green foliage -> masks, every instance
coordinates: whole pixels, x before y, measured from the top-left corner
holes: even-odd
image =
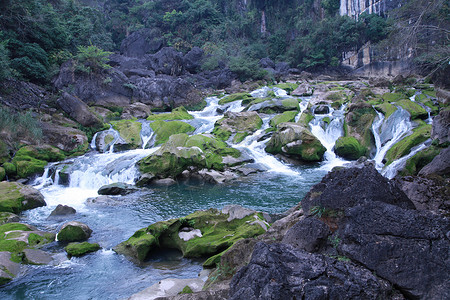
[[[192,289],[188,286],[185,286],[181,292],[178,294],[189,294],[193,293]]]
[[[2,81],[10,77],[11,75],[11,68],[10,66],[11,64],[9,56],[9,51],[7,47],[7,41],[4,41],[0,42],[0,65],[2,66],[0,69],[0,81]]]
[[[259,67],[258,61],[246,57],[240,56],[235,57],[231,57],[229,65],[230,70],[237,74],[241,81],[252,80],[256,80],[263,79],[267,75],[267,71],[264,70]]]
[[[88,73],[93,72],[98,72],[102,70],[111,68],[111,66],[106,63],[110,54],[112,54],[112,52],[105,51],[93,45],[87,46],[77,46],[78,52],[76,58],[78,63],[83,65],[83,66]]]
[[[18,137],[17,140],[19,140],[19,138],[28,139],[31,141],[38,142],[42,139],[43,134],[39,124],[37,120],[33,117],[31,112],[21,113],[17,113],[7,108],[0,107],[0,131],[4,131],[9,133],[14,136]]]

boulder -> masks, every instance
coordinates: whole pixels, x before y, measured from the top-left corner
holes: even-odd
[[[46,204],[43,195],[37,190],[32,187],[16,182],[0,182],[0,212],[6,212],[19,213],[25,210],[31,209],[47,205]]]
[[[233,140],[234,143],[238,143],[242,141],[246,136],[252,133],[261,128],[263,122],[259,115],[256,112],[253,111],[249,112],[226,112],[223,118],[215,122],[215,127],[213,133],[221,139],[226,141],[233,134],[235,134]]]
[[[348,160],[355,160],[359,158],[365,154],[367,150],[363,147],[361,145],[357,139],[353,137],[339,137],[335,144],[335,146],[334,150],[336,154]]]
[[[342,168],[329,173],[318,184],[314,185],[301,202],[302,207],[305,212],[310,212],[314,208],[322,210],[330,210],[336,212],[368,202],[382,202],[398,206],[407,209],[415,209],[414,205],[403,192],[395,184],[384,177],[371,165],[365,165],[360,168]]]
[[[64,224],[63,225],[59,231],[57,235],[57,240],[61,242],[70,242],[87,240],[91,235],[92,231],[87,225],[77,221],[71,221]]]
[[[326,149],[314,135],[309,130],[309,129],[302,125],[297,123],[282,123],[278,126],[278,130],[272,136],[265,148],[266,152],[273,154],[282,154],[301,161],[310,162],[323,160],[322,159]]]
[[[324,222],[316,218],[308,217],[303,219],[298,222],[287,231],[282,241],[282,243],[291,245],[299,249],[304,250],[311,253],[316,252],[326,245],[328,236],[332,233],[329,228]]]
[[[177,51],[171,47],[164,47],[156,53],[152,55],[146,55],[144,63],[146,67],[153,70],[158,74],[163,74],[173,76],[179,76],[183,74],[185,70],[184,65],[183,57],[182,53]]]
[[[142,125],[140,122],[133,120],[121,120],[119,121],[112,121],[111,123],[113,127],[119,134],[122,139],[121,148],[123,150],[128,149],[126,150],[140,148],[142,144],[141,134]]]
[[[299,103],[297,99],[293,98],[281,99],[276,99],[265,98],[263,99],[257,99],[251,102],[246,109],[248,111],[256,111],[262,113],[266,113],[270,114],[277,113],[281,113],[286,111],[299,110]]]
[[[115,183],[107,185],[102,186],[98,191],[99,196],[100,195],[126,195],[137,191],[139,189],[132,185],[128,184],[119,182],[120,183]]]
[[[86,135],[83,131],[70,127],[62,126],[47,122],[40,122],[44,137],[45,144],[46,143],[67,152],[74,152],[79,149],[84,150],[88,150],[88,139]]]
[[[123,40],[120,47],[120,51],[123,55],[131,57],[141,57],[149,53],[154,53],[160,49],[163,44],[163,40],[161,32],[157,29],[144,28],[134,32],[127,37]]]
[[[48,253],[38,249],[26,249],[23,251],[24,255],[24,261],[29,264],[36,265],[46,265],[50,264],[53,260],[53,259],[52,255]]]
[[[264,58],[262,58],[259,63],[262,68],[270,68],[275,69],[275,63],[268,57]]]
[[[365,151],[364,155],[368,155],[373,148],[374,150],[375,144],[372,129],[372,124],[376,116],[376,112],[371,105],[364,102],[359,102],[357,103],[353,103],[349,106],[348,111],[345,118],[345,129],[346,135],[354,138],[358,141]]]
[[[311,85],[307,83],[302,83],[290,94],[293,96],[308,96],[312,95],[314,91]]]
[[[193,47],[189,52],[184,55],[183,60],[184,65],[185,69],[191,73],[197,73],[199,70],[201,66],[202,60],[204,53],[203,49],[202,49],[198,47]]]
[[[340,238],[337,247],[339,253],[362,265],[379,276],[389,281],[407,297],[413,299],[445,299],[450,289],[450,275],[448,251],[450,244],[448,237],[450,226],[450,221],[446,218],[428,212],[406,209],[380,201],[366,203],[347,209],[345,213],[345,224],[339,228],[335,235]]]
[[[7,224],[5,223],[19,222],[20,219],[19,216],[13,213],[9,212],[0,212],[0,225]]]
[[[260,242],[255,246],[250,263],[238,271],[231,281],[230,288],[230,300],[245,299],[251,300],[256,299],[375,299],[390,299],[393,295],[392,286],[387,282],[377,277],[369,271],[353,264],[340,261],[322,255],[312,254],[285,244],[267,244]]]
[[[448,180],[436,177],[405,176],[396,178],[395,181],[401,189],[415,205],[416,209],[438,212],[450,212],[450,200],[448,196],[450,193],[450,186]]]
[[[82,256],[88,253],[94,252],[100,250],[101,248],[98,243],[94,243],[94,244],[86,242],[81,242],[83,243],[70,243],[64,248],[68,255],[77,257]]]
[[[15,262],[11,261],[11,253],[9,252],[4,251],[0,251],[0,286],[5,284],[9,282],[18,275],[21,269],[21,268],[20,264]]]
[[[151,113],[150,107],[148,105],[138,102],[136,102],[124,108],[122,115],[121,114],[122,119],[134,119],[132,118],[140,119],[144,119],[148,117]]]
[[[270,126],[275,127],[282,123],[290,122],[294,122],[296,117],[297,116],[299,112],[295,110],[293,111],[287,111],[277,115],[273,117],[270,121]]]
[[[101,121],[90,111],[88,106],[82,101],[76,97],[71,95],[66,92],[63,92],[62,97],[57,100],[58,106],[71,117],[77,121],[77,122],[86,127],[93,126],[97,126],[101,125]]]
[[[313,113],[316,114],[320,114],[318,115],[324,114],[325,114],[325,115],[330,113],[330,107],[327,105],[319,105],[315,107],[314,106]]]
[[[231,217],[228,213],[223,213],[215,209],[210,209],[205,211],[197,211],[185,217],[155,223],[138,231],[126,241],[116,246],[114,249],[118,253],[126,255],[141,261],[145,260],[152,250],[158,249],[171,248],[179,249],[183,254],[184,257],[203,257],[210,258],[203,264],[206,266],[215,266],[220,260],[220,256],[237,241],[242,239],[256,236],[265,232],[258,221],[265,222],[257,213],[241,217],[237,216],[230,221],[226,221]],[[178,234],[184,231],[187,226],[195,234],[186,239],[181,239],[186,236]]]
[[[428,164],[421,169],[419,173],[420,176],[427,176],[435,174],[436,175],[444,176],[448,176],[450,173],[450,148],[448,147],[441,151],[439,155],[438,155]]]
[[[55,217],[71,215],[76,213],[76,210],[70,206],[58,204],[56,208],[52,211],[49,217]]]
[[[167,142],[172,135],[190,133],[195,131],[195,127],[185,122],[179,121],[173,121],[167,122],[160,120],[157,121],[150,123],[150,126],[154,132],[155,136],[155,145],[158,145]]]
[[[121,205],[125,203],[119,199],[114,198],[106,196],[101,196],[97,197],[89,198],[86,200],[86,205],[93,206],[112,206]]]

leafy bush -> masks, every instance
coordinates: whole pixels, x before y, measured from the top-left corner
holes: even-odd
[[[258,61],[246,57],[240,56],[230,58],[229,68],[232,72],[236,73],[241,81],[252,80],[256,80],[263,79],[268,72],[264,70],[259,67]]]
[[[105,51],[93,45],[87,46],[77,46],[78,52],[76,56],[77,62],[82,64],[88,72],[99,72],[105,69],[111,68],[111,66],[107,64],[108,58],[112,53],[112,52]]]
[[[17,137],[17,141],[20,138],[30,139],[36,142],[41,140],[43,135],[42,130],[39,125],[38,121],[32,116],[31,112],[21,113],[17,113],[6,108],[0,107],[0,132],[5,132],[13,136]]]

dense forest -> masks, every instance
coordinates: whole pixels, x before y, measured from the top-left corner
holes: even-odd
[[[260,58],[269,57],[275,61],[285,61],[295,68],[310,70],[326,67],[339,67],[344,51],[356,50],[369,41],[373,44],[378,43],[384,56],[390,46],[392,56],[398,56],[399,49],[413,48],[418,63],[429,72],[434,72],[447,64],[449,56],[448,41],[449,7],[447,1],[441,0],[430,2],[422,0],[411,0],[388,16],[363,14],[356,20],[339,14],[340,0],[280,0],[225,1],[221,0],[106,0],[102,1],[76,0],[5,0],[0,3],[0,79],[11,77],[46,85],[58,71],[61,64],[69,59],[87,59],[91,56],[105,57],[109,52],[119,51],[122,40],[134,32],[148,27],[161,37],[163,46],[171,46],[184,53],[195,46],[202,48],[210,56],[202,62],[202,70],[211,70],[227,66],[243,79],[257,79],[265,75],[258,65]]]

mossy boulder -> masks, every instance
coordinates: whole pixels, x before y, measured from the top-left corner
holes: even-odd
[[[359,143],[367,151],[363,154],[367,156],[375,146],[374,136],[372,130],[372,124],[377,114],[371,105],[363,102],[360,102],[351,104],[345,118],[344,129],[344,136],[348,137],[352,137],[356,139]]]
[[[142,140],[140,135],[142,127],[142,125],[140,122],[133,120],[121,120],[119,121],[112,121],[111,123],[114,129],[118,131],[120,136],[125,142],[128,146],[127,148],[131,149],[135,149],[140,148],[142,144]],[[106,142],[106,136],[105,138],[105,144]]]
[[[266,152],[273,154],[280,154],[288,156],[301,161],[310,162],[321,161],[326,150],[326,149],[314,135],[310,131],[307,127],[297,123],[281,123],[278,127],[278,131],[274,133],[265,148]]]
[[[22,178],[26,178],[34,175],[43,173],[46,165],[50,162],[60,161],[66,158],[65,154],[59,149],[55,147],[48,145],[43,145],[41,146],[26,146],[19,149],[15,154],[12,161],[16,169],[17,177]]]
[[[276,87],[285,90],[289,95],[300,86],[298,85],[300,84],[294,83],[284,82],[286,83],[281,83],[270,87]]]
[[[68,255],[77,257],[82,256],[88,253],[95,252],[101,249],[101,248],[98,243],[93,243],[84,242],[80,243],[70,243],[64,248]]]
[[[0,140],[0,165],[4,163],[9,161],[10,159],[10,155],[8,147],[4,141]]]
[[[7,162],[2,165],[2,166],[5,170],[7,176],[12,177],[14,177],[17,173],[17,167],[12,163]]]
[[[216,122],[213,134],[220,139],[224,141],[228,140],[231,135],[236,134],[232,142],[237,143],[243,140],[243,138],[261,128],[263,121],[256,112],[252,111],[253,112],[229,112],[225,113],[224,117]]]
[[[17,222],[20,220],[19,216],[13,213],[9,212],[0,212],[0,225],[2,225],[8,223]]]
[[[412,134],[405,137],[401,140],[392,146],[387,152],[385,157],[386,161],[386,165],[390,164],[394,161],[408,154],[413,147],[422,143],[429,139],[431,134],[431,130],[432,126],[427,124],[422,124],[424,125],[418,127],[414,129]]]
[[[212,267],[220,260],[220,255],[225,252],[236,242],[241,239],[254,237],[263,233],[267,230],[268,225],[263,219],[261,214],[250,210],[236,218],[231,217],[233,213],[231,212],[220,211],[216,209],[208,209],[210,210],[198,211],[185,217],[155,223],[145,228],[139,230],[128,240],[116,246],[114,250],[119,253],[129,256],[140,261],[143,261],[148,258],[153,250],[168,248],[174,249],[178,249],[182,252],[184,257],[198,257],[209,258],[205,266]]]
[[[282,123],[289,122],[293,122],[298,114],[298,111],[294,110],[295,111],[288,111],[284,112],[273,117],[270,121],[270,126],[275,127],[280,124]]]
[[[2,167],[0,167],[0,181],[3,181],[4,180],[6,176],[6,172],[4,168]]]
[[[428,113],[422,106],[417,103],[410,100],[405,99],[397,102],[395,103],[400,106],[409,112],[412,120],[419,118],[421,119],[425,119],[428,117]]]
[[[246,108],[247,111],[257,111],[257,112],[270,114],[277,113],[281,113],[285,111],[299,110],[299,104],[298,99],[294,98],[283,99],[279,99],[263,99],[260,101],[255,101],[250,103]]]
[[[367,150],[366,148],[362,147],[360,143],[353,137],[339,137],[335,144],[335,153],[340,156],[346,159],[351,160],[355,160],[359,158],[365,154]]]
[[[0,182],[0,212],[4,212],[19,213],[25,210],[40,207],[46,205],[43,195],[37,190],[29,186],[16,182],[5,182]]]
[[[234,93],[236,94],[231,94],[226,96],[219,100],[219,105],[221,105],[236,101],[241,100],[250,100],[254,98],[249,94],[247,93]]]
[[[408,97],[402,93],[385,93],[382,95],[382,99],[388,102],[395,102],[402,99],[406,99]]]
[[[386,120],[389,116],[393,114],[397,109],[398,108],[394,105],[387,102],[380,104],[375,106],[375,108],[379,111],[381,111],[384,115]]]
[[[194,119],[194,117],[188,113],[186,109],[182,106],[176,108],[174,108],[171,113],[152,114],[146,119],[150,121],[165,120],[187,120]]]
[[[161,120],[150,123],[150,126],[153,130],[156,135],[155,140],[155,146],[166,142],[169,138],[171,136],[175,134],[185,133],[189,133],[195,131],[195,128],[189,124],[181,121],[171,121],[167,122]]]
[[[417,175],[421,169],[431,162],[441,151],[441,148],[435,147],[436,146],[431,146],[417,153],[406,161],[405,166],[399,173],[402,176],[408,176]]]
[[[223,142],[217,139],[213,135],[202,134],[191,136],[184,134],[176,134],[171,136],[167,142],[161,146],[161,148],[154,153],[138,162],[140,172],[144,174],[151,174],[159,178],[176,177],[189,167],[192,167],[200,169],[205,168],[219,170],[224,170],[223,157],[227,156],[240,157],[240,152],[236,149],[230,148]]]
[[[60,230],[57,235],[57,240],[61,242],[69,242],[82,241],[87,240],[90,236],[92,232],[92,231],[87,225],[77,221],[72,221],[65,223]]]

